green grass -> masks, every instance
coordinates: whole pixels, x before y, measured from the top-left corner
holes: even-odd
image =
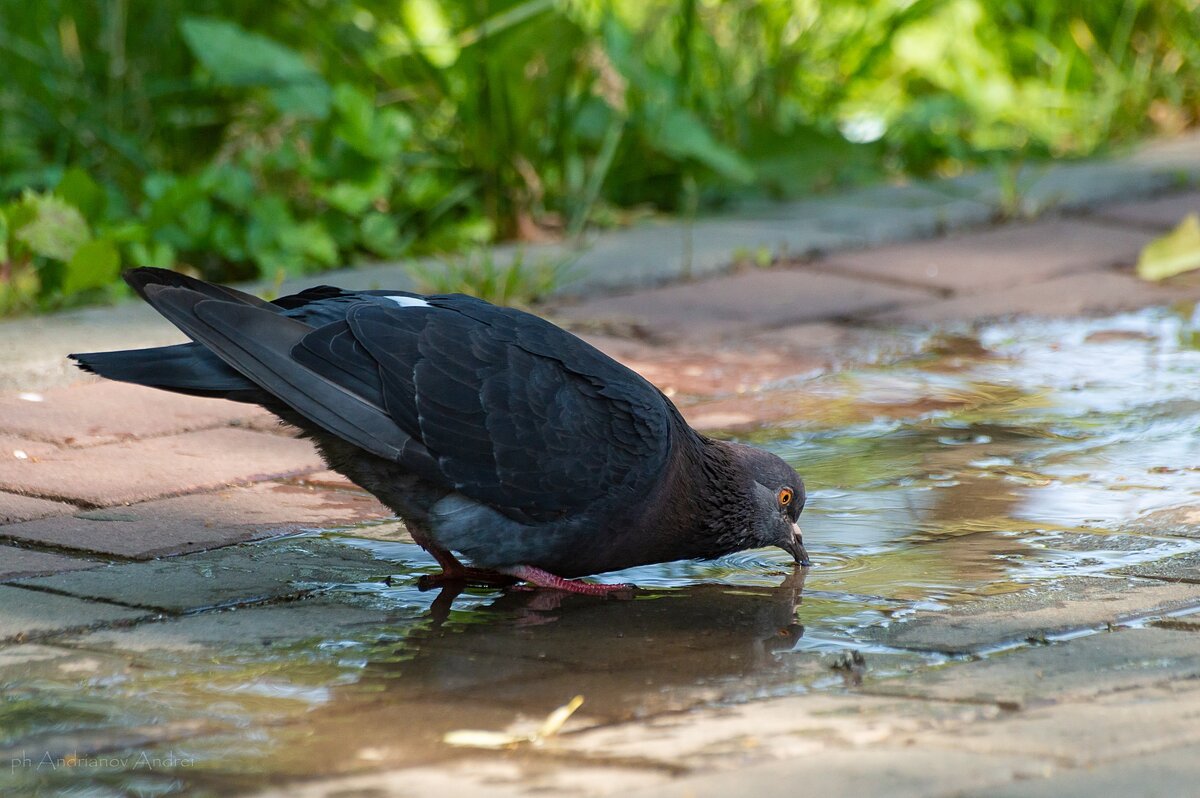
[[[719,209],[749,197],[789,198],[897,175],[951,175],[976,167],[996,169],[1009,213],[1021,206],[1016,164],[1105,153],[1153,133],[1172,133],[1193,125],[1200,111],[1200,19],[1195,0],[637,0],[294,0],[280,5],[223,0],[45,0],[0,7],[0,292],[0,312],[46,309],[112,297],[117,267],[171,264],[217,280],[306,274],[355,261],[455,251],[534,234],[576,238],[588,227],[638,212],[689,213]],[[14,209],[26,192],[61,197],[80,213],[99,261],[27,246],[29,214]]]

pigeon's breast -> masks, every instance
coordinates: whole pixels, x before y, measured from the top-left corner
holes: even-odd
[[[440,546],[462,553],[476,567],[496,569],[524,565],[536,567],[567,578],[615,570],[661,560],[638,531],[638,526],[629,524],[625,518],[603,526],[586,517],[570,516],[554,522],[522,523],[459,493],[451,493],[435,503],[430,509],[427,520],[430,533]],[[617,519],[619,515],[608,512],[610,519]]]

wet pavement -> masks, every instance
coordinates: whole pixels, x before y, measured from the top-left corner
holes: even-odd
[[[876,330],[852,369],[788,372],[789,357],[694,356],[672,374],[664,354],[647,355],[688,415],[728,421],[717,434],[763,445],[797,466],[811,489],[802,521],[814,568],[795,572],[781,550],[750,551],[711,562],[670,563],[599,576],[640,586],[629,601],[521,590],[420,591],[416,580],[437,567],[394,522],[361,520],[361,494],[343,481],[285,479],[273,491],[323,490],[322,506],[355,508],[344,523],[158,560],[124,555],[103,566],[9,579],[4,609],[25,622],[0,625],[0,767],[0,794],[62,791],[88,796],[210,794],[278,789],[280,795],[426,794],[445,789],[506,795],[564,788],[583,793],[726,794],[738,778],[765,794],[793,794],[798,778],[817,779],[829,796],[877,790],[888,778],[893,794],[1038,793],[1029,784],[1082,783],[1073,769],[1174,750],[1195,738],[1200,653],[1200,457],[1200,314],[1186,305],[1101,318],[1002,322],[930,332]],[[446,744],[444,735],[465,730],[508,733],[513,741],[499,750]],[[553,737],[536,737],[547,715],[579,695],[584,704]],[[27,547],[37,528],[11,540]]]

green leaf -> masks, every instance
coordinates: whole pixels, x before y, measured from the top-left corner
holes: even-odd
[[[77,249],[91,238],[90,230],[81,213],[62,199],[52,195],[40,195],[27,191],[20,202],[32,212],[32,218],[16,230],[15,238],[23,243],[36,255],[66,262],[74,255]]]
[[[316,221],[310,221],[281,230],[280,241],[281,247],[287,251],[303,255],[308,260],[315,262],[320,266],[329,267],[336,265],[338,260],[337,246],[332,236]]]
[[[330,105],[330,88],[322,77],[296,52],[262,35],[250,32],[233,22],[216,18],[187,17],[179,24],[183,37],[193,54],[208,70],[219,85],[231,87],[262,87],[270,89],[270,96],[279,112],[322,119],[328,116]]]
[[[336,112],[335,134],[351,147],[368,155],[372,155],[374,144],[371,138],[375,115],[374,103],[371,97],[357,87],[346,83],[341,83],[334,88],[333,105]]]
[[[735,151],[717,141],[696,115],[687,109],[676,107],[667,110],[652,133],[653,142],[666,153],[679,158],[692,158],[721,175],[739,183],[748,183],[754,179],[754,169]]]
[[[103,237],[118,244],[127,244],[146,241],[149,234],[147,227],[142,223],[131,220],[127,220],[118,224],[104,228],[98,233]]]
[[[201,177],[200,184],[204,191],[212,195],[236,209],[241,210],[248,207],[256,192],[253,175],[244,168],[230,164],[215,164],[206,168]]]
[[[269,262],[268,256],[276,250],[282,233],[287,228],[296,224],[283,198],[273,195],[266,195],[253,200],[250,209],[251,218],[246,231],[246,243],[251,256],[263,266]]]
[[[168,243],[160,241],[150,241],[148,242],[136,242],[131,244],[128,251],[132,265],[140,267],[148,267],[169,268],[174,265],[175,257],[175,251]]]
[[[371,159],[383,161],[392,159],[400,152],[405,141],[411,136],[412,124],[408,116],[395,109],[376,109],[374,99],[356,86],[343,83],[335,87],[333,102],[336,120],[334,131],[335,136],[358,153]]]
[[[391,188],[391,173],[381,168],[373,170],[367,179],[359,181],[340,181],[327,188],[315,190],[316,195],[335,208],[351,216],[359,216],[369,209],[376,199],[386,198]]]
[[[364,217],[360,224],[360,229],[362,245],[374,254],[384,257],[394,257],[399,255],[405,248],[408,242],[403,239],[396,219],[386,214],[375,212]]]
[[[1193,213],[1187,215],[1173,231],[1151,242],[1144,247],[1140,255],[1136,270],[1139,277],[1148,280],[1162,280],[1175,275],[1200,268],[1200,217]]]
[[[112,242],[105,239],[96,239],[84,243],[77,248],[66,264],[66,269],[62,284],[62,291],[66,294],[74,294],[85,290],[102,287],[117,280],[120,268],[120,258],[116,247]]]
[[[243,227],[238,220],[227,215],[219,215],[214,220],[210,229],[209,240],[211,246],[222,258],[234,262],[244,261],[246,256]]]
[[[9,260],[9,256],[8,240],[9,232],[6,214],[0,209],[0,264],[6,264]]]
[[[73,167],[65,172],[53,193],[80,210],[83,216],[94,223],[102,217],[107,201],[107,197],[103,188],[98,184],[83,170],[77,167]]]
[[[415,46],[429,63],[440,68],[451,67],[458,58],[460,50],[441,5],[437,0],[405,0],[400,9],[400,16],[406,27],[413,37]]]

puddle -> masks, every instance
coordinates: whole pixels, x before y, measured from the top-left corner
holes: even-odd
[[[433,762],[464,754],[440,742],[444,733],[463,728],[530,733],[555,708],[580,694],[586,701],[564,730],[762,696],[845,688],[849,681],[886,677],[939,662],[935,657],[879,648],[863,632],[921,609],[936,609],[1066,576],[1093,575],[1200,549],[1200,541],[1139,523],[1159,509],[1196,502],[1200,489],[1200,332],[1190,315],[1161,311],[1097,320],[987,326],[975,336],[934,336],[920,356],[903,363],[791,383],[777,390],[805,392],[805,416],[737,435],[775,451],[799,467],[810,485],[810,503],[802,519],[815,567],[801,579],[781,551],[752,551],[708,563],[686,562],[634,569],[600,578],[637,583],[643,590],[632,602],[524,591],[469,590],[457,596],[417,590],[416,578],[436,567],[415,545],[384,540],[369,527],[325,535],[378,557],[388,580],[331,585],[315,598],[193,616],[8,649],[29,655],[0,657],[0,755],[14,762],[0,773],[0,791],[68,789],[87,782],[86,796],[200,794],[247,790],[294,778]],[[864,653],[866,673],[847,654]]]

